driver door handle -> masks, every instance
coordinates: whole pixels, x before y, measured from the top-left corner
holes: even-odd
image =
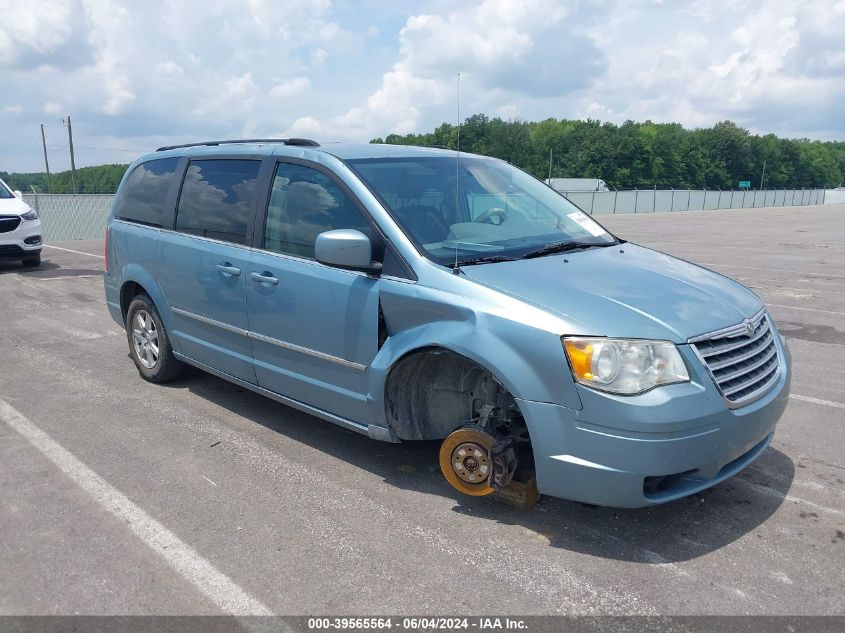
[[[273,276],[272,273],[266,271],[262,273],[255,272],[251,272],[251,278],[255,281],[259,283],[263,283],[268,284],[275,285],[279,283],[279,279]]]

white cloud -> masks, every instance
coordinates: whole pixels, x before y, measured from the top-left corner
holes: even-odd
[[[195,108],[191,111],[191,115],[203,119],[222,117],[228,118],[239,117],[243,124],[243,116],[252,114],[255,108],[256,101],[260,95],[260,91],[250,70],[240,75],[234,75],[221,79],[220,84],[213,87],[206,87],[204,98],[199,100]]]
[[[833,121],[845,96],[845,73],[831,70],[845,38],[845,1],[833,5],[824,0],[763,0],[728,3],[700,0],[668,8],[620,3],[605,22],[592,25],[589,31],[607,52],[608,70],[574,104],[575,115],[598,115],[614,121],[651,119],[661,121],[677,121],[689,126],[708,126],[722,119],[732,119],[757,131],[791,135],[815,134],[843,137],[845,126]],[[658,30],[660,37],[650,36]]]
[[[322,65],[325,61],[328,55],[327,50],[320,48],[316,48],[311,54],[311,60],[314,65]]]
[[[309,116],[305,116],[297,119],[288,131],[278,135],[284,137],[324,138],[329,133],[329,129],[323,124],[313,117]]]
[[[438,79],[428,79],[415,76],[411,68],[401,62],[396,64],[392,70],[384,75],[382,87],[367,99],[366,105],[353,108],[341,115],[332,118],[322,129],[346,139],[365,140],[386,129],[392,132],[407,133],[416,130],[419,124],[422,106],[437,106],[443,104],[447,97],[452,95],[447,83]],[[310,127],[315,127],[310,116],[296,120],[292,128],[294,130],[301,128],[307,120]]]
[[[268,135],[280,130],[297,136],[364,141],[393,132],[425,131],[456,118],[457,74],[461,72],[461,110],[464,116],[478,112],[505,118],[590,117],[614,121],[652,119],[705,127],[728,117],[756,131],[826,138],[845,137],[841,103],[845,102],[845,0],[686,0],[640,3],[617,0],[424,0],[403,14],[402,3],[352,3],[327,0],[147,0],[45,0],[27,3],[1,2],[4,20],[0,23],[0,76],[8,102],[2,114],[16,114],[16,125],[4,133],[3,162],[20,161],[22,168],[38,168],[37,126],[46,115],[73,115],[75,134],[82,139],[108,139],[109,147],[141,148],[198,138],[245,134]],[[113,161],[117,155],[80,151],[80,163]]]
[[[60,59],[73,48],[85,48],[73,42],[73,35],[80,25],[79,14],[79,2],[75,0],[44,0],[36,3],[19,2],[3,3],[0,24],[0,63],[8,66],[33,67],[43,63],[68,63],[68,58]],[[77,57],[71,54],[70,58]]]
[[[308,77],[297,77],[288,81],[282,82],[277,84],[271,88],[268,94],[270,97],[277,98],[282,98],[292,96],[301,93],[310,87],[311,83]]]
[[[511,104],[501,106],[496,110],[495,114],[506,120],[515,120],[520,118],[520,111],[518,106]]]
[[[601,64],[601,59],[591,41],[568,26],[573,12],[567,5],[551,0],[485,0],[480,2],[462,4],[456,9],[441,14],[427,13],[409,16],[399,34],[400,50],[398,59],[383,76],[381,86],[363,103],[316,125],[311,114],[298,119],[289,130],[293,132],[304,129],[326,129],[341,138],[363,140],[390,132],[407,133],[433,123],[432,113],[453,119],[457,100],[457,77],[460,72],[466,95],[471,95],[464,112],[469,113],[478,109],[497,110],[502,107],[499,99],[503,92],[522,95],[555,96],[586,85],[591,75]],[[577,58],[580,64],[560,68]],[[509,112],[517,112],[519,107],[511,104]]]
[[[154,75],[158,78],[164,80],[172,78],[182,79],[185,75],[184,68],[173,60],[169,60],[158,63],[154,68]]]

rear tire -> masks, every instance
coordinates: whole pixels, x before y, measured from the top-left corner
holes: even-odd
[[[139,294],[133,298],[127,311],[126,322],[126,331],[131,356],[141,377],[152,383],[164,383],[180,377],[184,373],[185,365],[175,357],[166,331],[156,306],[146,294]]]
[[[25,267],[38,267],[41,263],[41,256],[40,252],[36,254],[24,256],[22,259],[22,265]]]

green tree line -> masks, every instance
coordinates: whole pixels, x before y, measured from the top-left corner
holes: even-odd
[[[407,144],[459,148],[463,151],[493,156],[506,160],[543,180],[549,176],[550,153],[552,177],[601,177],[611,188],[691,188],[726,189],[737,188],[739,181],[751,181],[753,188],[759,188],[762,178],[764,188],[820,188],[841,186],[845,180],[845,143],[780,138],[772,134],[754,135],[730,121],[723,121],[710,128],[689,130],[676,123],[626,122],[620,125],[592,120],[547,119],[535,122],[509,121],[477,114],[467,118],[460,127],[445,122],[429,133],[401,135],[391,134],[383,139],[372,139],[373,143]]]
[[[729,121],[720,122],[710,128],[687,130],[679,124],[627,121],[621,125],[591,120],[548,119],[535,122],[509,121],[477,114],[467,118],[460,127],[445,122],[429,133],[401,135],[392,134],[370,141],[456,148],[460,137],[460,150],[502,158],[543,179],[548,178],[550,153],[553,177],[601,177],[611,188],[736,188],[741,180],[750,180],[754,189],[760,186],[765,161],[764,188],[824,188],[845,184],[845,143],[780,138],[772,134],[755,135]],[[76,193],[114,193],[127,167],[122,163],[76,169]],[[0,173],[0,177],[14,190],[48,192],[46,173]],[[72,193],[71,171],[50,174],[50,190],[54,193]]]
[[[118,186],[128,166],[124,164],[109,164],[80,168],[75,171],[75,193],[104,193],[108,194],[116,192]],[[0,172],[0,177],[12,190],[19,190],[25,193],[31,193],[33,187],[37,193],[48,193],[47,174],[42,172],[30,173],[12,173]],[[64,171],[50,174],[49,191],[53,193],[73,193],[71,171]]]

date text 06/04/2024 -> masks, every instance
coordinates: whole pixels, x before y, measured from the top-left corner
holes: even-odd
[[[481,631],[504,630],[523,630],[527,628],[525,621],[517,618],[497,617],[478,617],[474,618],[454,617],[407,617],[403,618],[379,617],[338,617],[334,618],[308,618],[308,630],[377,630],[397,628],[403,630],[477,630]]]

